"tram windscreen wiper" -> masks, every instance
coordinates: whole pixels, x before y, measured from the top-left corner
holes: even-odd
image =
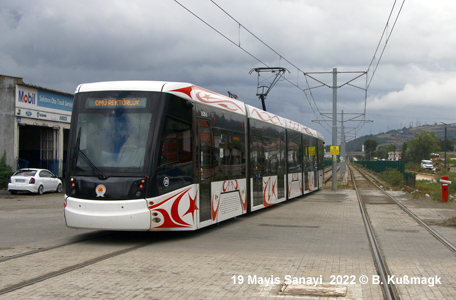
[[[91,161],[82,150],[78,149],[77,150],[78,155],[80,154],[83,160],[91,167],[93,172],[98,175],[98,178],[102,180],[104,180],[108,178],[108,177],[104,175],[102,171],[95,165],[91,162]]]
[[[93,172],[97,175],[99,179],[104,180],[108,178],[108,177],[104,175],[102,171],[97,167],[92,162],[80,148],[79,146],[80,144],[81,132],[81,128],[79,128],[76,140],[76,143],[74,147],[73,158],[74,166],[76,166],[79,155],[81,155],[82,159],[91,167]]]

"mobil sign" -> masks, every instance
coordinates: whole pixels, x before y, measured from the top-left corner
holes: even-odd
[[[37,106],[37,90],[35,89],[22,86],[16,86],[16,107],[29,108],[36,108]]]
[[[69,123],[71,118],[71,114],[73,103],[73,98],[69,95],[48,91],[27,86],[16,85],[16,95],[15,99],[16,111],[16,116],[21,116],[38,119],[43,119]]]
[[[71,96],[26,86],[16,85],[16,107],[19,108],[30,109],[47,112],[58,113],[67,115],[71,115],[72,108],[73,104],[73,99]]]

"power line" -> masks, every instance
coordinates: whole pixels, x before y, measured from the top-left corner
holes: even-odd
[[[215,1],[211,0],[210,1],[229,17],[235,22],[237,23],[240,29],[242,28],[261,43],[269,49],[274,53],[279,56],[279,59],[282,59],[288,63],[296,69],[298,74],[300,73],[304,73],[301,69],[294,64],[279,53],[271,47],[265,42],[248,29],[238,21],[219,5],[215,2]],[[312,106],[312,104],[309,99],[304,89],[303,91],[310,106],[316,117],[318,118],[318,116],[315,110],[316,109],[321,116],[321,113],[314,99],[312,94],[310,94],[311,98],[315,105],[315,109]],[[284,80],[285,80],[296,87],[302,90],[298,85],[299,84],[295,84],[289,80],[285,77],[284,76]],[[239,47],[241,47],[239,41]],[[307,85],[308,83],[306,79]],[[309,84],[308,87],[310,88]]]
[[[382,51],[373,71],[371,78],[369,82],[366,87],[367,90],[370,86],[370,85],[378,67],[390,38],[392,33],[394,29],[405,2],[405,0],[403,0],[403,1],[394,21],[393,25],[385,41]],[[381,43],[389,25],[391,17],[393,13],[393,12],[396,5],[396,0],[394,2],[384,29],[372,59],[367,71],[368,73],[375,59]]]
[[[279,59],[282,59],[288,63],[296,69],[298,74],[301,73],[305,73],[301,69],[294,64],[279,53],[271,47],[265,42],[248,29],[238,21],[219,5],[213,0],[209,0],[229,17],[238,24],[239,28],[242,28],[255,38],[274,53],[279,56]],[[312,93],[309,94],[311,94],[311,98],[315,105],[315,108],[321,116],[321,113],[313,97]],[[318,118],[312,105],[305,92],[305,90],[302,91],[306,94],[305,95],[307,100],[308,100],[309,104],[317,117]],[[293,83],[285,77],[283,78],[291,84],[300,89],[301,89],[298,85]],[[306,82],[309,88],[311,88],[310,87],[306,78]],[[240,44],[239,42],[239,46],[240,48]]]
[[[270,67],[266,63],[262,61],[257,57],[241,46],[240,33],[241,35],[241,29],[243,29],[279,57],[279,61],[283,59],[285,61],[296,69],[298,74],[297,85],[285,77],[283,79],[303,91],[308,102],[318,120],[318,115],[323,116],[314,98],[306,75],[306,82],[308,89],[301,89],[299,86],[299,73],[307,74],[298,67],[275,50],[265,42],[238,21],[224,9],[213,0],[210,0],[213,4],[235,22],[236,22],[239,28],[239,41],[237,43],[219,31],[177,0],[173,0],[178,4],[210,28],[245,52],[247,54],[265,66]],[[390,32],[387,36],[379,58],[375,66],[370,81],[366,75],[366,81],[364,111],[364,121],[366,118],[367,96],[368,90],[381,60],[385,50],[403,7],[406,0],[403,1],[397,14]],[[397,0],[395,0],[379,42],[366,72],[367,75],[373,65],[381,44],[389,26],[391,18],[395,9]],[[359,131],[364,126],[365,122],[360,122],[357,127]],[[328,120],[322,119],[329,127]],[[308,96],[306,90],[310,91]]]
[[[249,52],[247,51],[239,45],[237,44],[232,40],[205,21],[193,12],[178,1],[176,0],[174,0],[174,1],[191,14],[202,22],[220,35],[238,47],[253,58],[262,64],[269,67],[268,65],[255,56]]]
[[[405,2],[405,0],[403,1],[394,21],[393,25],[386,39],[379,58],[376,64],[370,79],[366,75],[366,84],[364,104],[364,120],[365,116],[367,107],[367,98],[368,90],[375,74],[378,67],[383,56],[385,50],[396,24]],[[395,9],[397,0],[395,0],[392,7],[386,23],[383,31],[372,59],[365,74],[368,74],[371,68],[374,63],[378,51],[389,26],[391,18]],[[365,124],[364,122],[358,124],[356,128],[357,132],[361,130]]]
[[[271,67],[265,63],[241,46],[240,39],[238,44],[205,21],[195,13],[188,8],[182,4],[177,0],[173,0],[183,8],[210,28],[239,48],[256,60],[265,66]],[[288,63],[295,68],[300,72],[304,73],[302,70],[285,58],[279,53],[258,37],[249,30],[227,12],[222,8],[215,2],[212,0],[210,1],[234,21],[237,23],[240,29],[242,28],[251,35],[259,41],[282,59]],[[307,95],[304,90],[304,92],[307,100],[312,110],[318,119],[318,116],[315,109],[316,109],[320,115],[321,113],[319,109],[312,94],[311,95],[312,100],[315,105],[315,108],[312,105],[311,101]],[[284,76],[284,80],[285,80],[296,87],[302,90],[297,84],[295,84],[285,77]]]

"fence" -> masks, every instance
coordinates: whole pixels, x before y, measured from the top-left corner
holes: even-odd
[[[414,188],[415,187],[416,179],[416,173],[406,172],[404,172],[404,180],[406,185]]]
[[[385,171],[389,169],[395,169],[403,173],[405,172],[405,162],[403,161],[357,161],[356,163],[361,165],[366,168],[375,172],[380,173]]]
[[[357,161],[356,163],[361,165],[367,169],[379,173],[383,172],[389,169],[393,169],[397,170],[403,174],[405,183],[408,186],[415,187],[416,177],[416,173],[405,172],[405,161]]]

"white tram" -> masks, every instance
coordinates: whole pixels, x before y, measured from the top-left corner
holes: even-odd
[[[319,189],[323,183],[323,136],[312,129],[241,102],[188,83],[141,81],[121,81],[81,84],[76,88],[69,141],[65,183],[66,189],[64,214],[67,226],[75,228],[140,231],[171,230],[195,230],[237,216],[264,208]]]

